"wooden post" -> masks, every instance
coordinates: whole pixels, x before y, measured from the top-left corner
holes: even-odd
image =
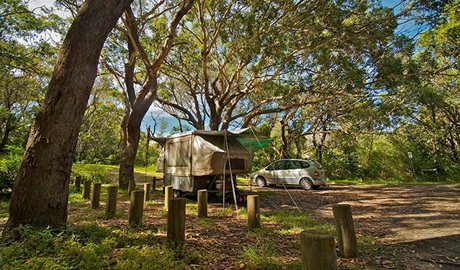
[[[131,194],[132,191],[136,189],[136,184],[135,180],[130,180],[128,186],[128,194]]]
[[[154,176],[152,179],[152,189],[155,191],[156,190],[157,178]]]
[[[82,195],[83,199],[90,199],[91,185],[91,181],[86,180],[84,183],[83,193]]]
[[[140,227],[142,224],[143,209],[144,203],[144,190],[133,190],[132,192],[131,190],[130,204],[130,208],[128,222],[130,227]]]
[[[257,195],[248,195],[247,198],[247,202],[248,222],[248,229],[250,230],[254,229],[262,227],[261,226],[260,219],[260,215],[259,196]]]
[[[208,191],[205,189],[201,190],[198,190],[198,199],[197,197],[198,205],[198,217],[202,218],[206,218],[208,215]]]
[[[110,185],[109,187],[108,185],[108,195],[107,200],[106,217],[108,218],[112,218],[116,216],[117,200],[118,190],[118,186],[114,185]]]
[[[166,211],[168,211],[169,207],[169,200],[173,198],[173,186],[165,186],[165,193],[164,204],[165,204],[164,206]]]
[[[75,188],[78,190],[80,190],[81,182],[81,176],[76,176],[75,179]]]
[[[94,209],[98,209],[100,204],[101,188],[101,183],[94,183],[93,188],[93,195],[91,199],[91,207]]]
[[[186,202],[185,198],[173,198],[169,200],[168,222],[167,225],[167,237],[171,244],[176,247],[183,247],[185,240],[185,222],[186,206]]]
[[[337,270],[337,260],[335,248],[335,243],[333,235],[331,234],[319,231],[310,231],[306,230],[301,232],[300,236],[301,244],[302,270]]]
[[[341,254],[344,258],[352,258],[357,257],[358,252],[357,243],[353,220],[351,210],[351,206],[346,204],[338,204],[333,206],[333,212],[339,250]]]
[[[144,183],[144,192],[145,190],[144,197],[144,202],[150,201],[151,187],[151,183]]]

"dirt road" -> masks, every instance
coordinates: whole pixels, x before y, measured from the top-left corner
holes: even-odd
[[[313,192],[314,196],[326,202],[334,202],[318,205],[317,212],[320,217],[328,220],[332,219],[332,204],[337,203],[351,204],[355,224],[357,232],[368,234],[373,236],[384,242],[395,246],[404,268],[417,270],[440,269],[460,269],[460,184],[453,185],[332,185],[323,190]]]

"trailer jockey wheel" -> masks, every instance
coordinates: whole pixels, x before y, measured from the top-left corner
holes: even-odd
[[[180,190],[173,190],[173,197],[176,198],[183,196],[182,195],[182,191]]]

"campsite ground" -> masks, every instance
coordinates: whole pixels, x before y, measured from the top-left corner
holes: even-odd
[[[333,223],[332,205],[339,203],[351,205],[355,227],[358,235],[369,235],[381,242],[394,253],[395,257],[399,260],[398,264],[400,269],[460,269],[460,184],[443,185],[341,185],[335,184],[318,191],[306,192],[299,190],[289,189],[290,196],[279,189],[276,195],[260,203],[265,206],[273,208],[277,205],[292,205],[291,196],[299,207],[305,211],[314,211],[319,220]],[[381,256],[381,264],[379,268],[386,268],[393,269],[394,263],[391,259],[377,253],[373,256]]]
[[[444,185],[354,185],[333,184],[317,191],[305,191],[300,189],[268,188],[252,187],[252,191],[260,196],[260,204],[262,216],[262,230],[248,233],[244,207],[240,206],[239,217],[229,204],[224,209],[221,201],[210,201],[208,209],[209,219],[199,219],[196,215],[196,198],[190,197],[187,204],[185,252],[176,258],[181,269],[300,269],[300,253],[299,232],[305,228],[316,228],[333,231],[332,206],[339,203],[351,205],[360,251],[357,259],[338,259],[339,269],[394,269],[407,270],[460,269],[460,184]],[[123,248],[139,246],[139,253],[147,246],[165,244],[167,215],[163,206],[164,198],[159,185],[152,195],[152,200],[145,205],[142,228],[129,229],[127,222],[127,215],[129,208],[129,198],[122,190],[119,196],[117,219],[104,219],[104,202],[102,208],[97,210],[91,209],[89,200],[82,200],[80,193],[72,193],[69,208],[69,229],[71,234],[77,233],[76,228],[81,227],[100,232],[90,237],[108,237],[116,242],[116,250],[108,251],[111,255],[119,258]],[[7,218],[0,218],[0,230],[4,225]],[[115,264],[121,259],[113,258]],[[95,242],[104,242],[102,238]],[[250,190],[247,185],[243,189]]]

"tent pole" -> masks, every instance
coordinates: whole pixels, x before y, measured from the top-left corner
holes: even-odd
[[[227,158],[228,164],[229,162],[230,179],[232,187],[232,191],[235,207],[235,208],[237,215],[238,220],[239,218],[238,211],[238,207],[236,195],[236,186],[235,188],[236,183],[233,180],[233,176],[231,164],[230,155],[229,151],[230,151],[228,144],[227,131],[225,130],[224,136],[225,140],[224,138],[226,148]]]

